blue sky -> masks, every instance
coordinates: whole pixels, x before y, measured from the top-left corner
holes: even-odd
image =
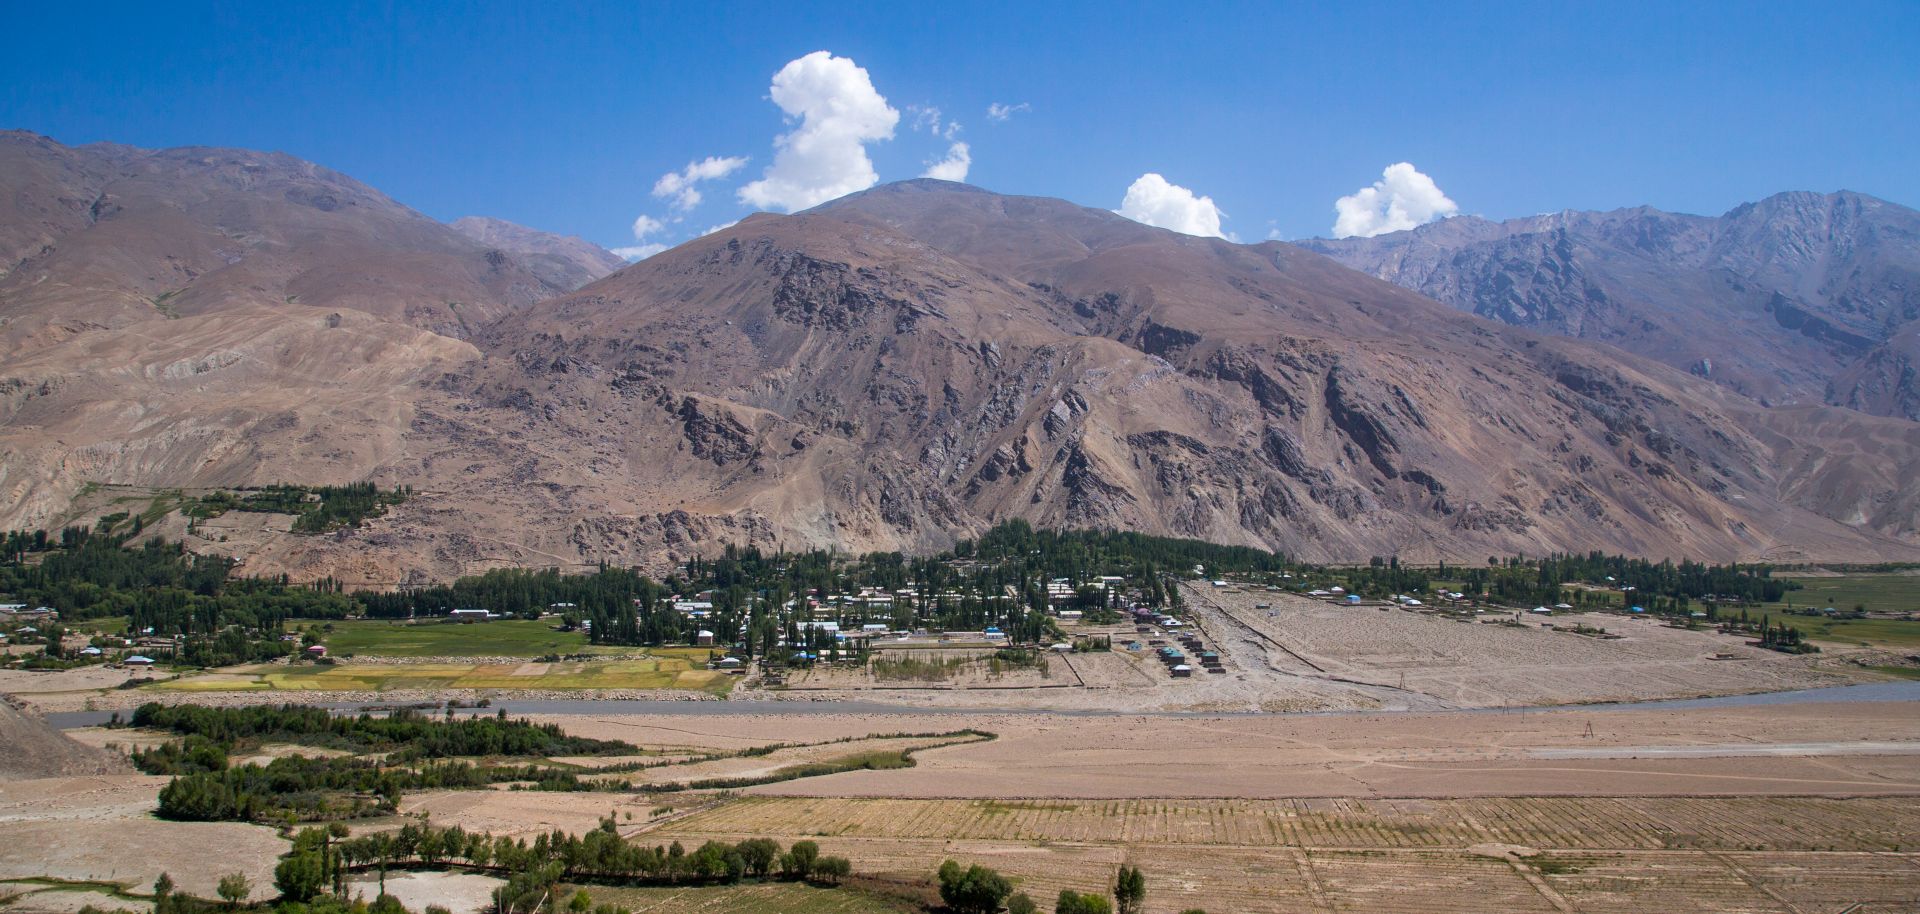
[[[0,61],[0,123],[79,143],[107,140],[143,146],[220,145],[282,150],[352,174],[437,219],[479,213],[627,247],[638,215],[662,222],[647,241],[670,244],[754,210],[737,195],[777,162],[776,136],[803,127],[769,97],[774,74],[811,51],[827,51],[864,69],[882,109],[899,114],[890,139],[849,139],[827,120],[813,125],[837,147],[815,157],[815,171],[847,164],[849,148],[864,152],[878,180],[913,178],[964,141],[971,184],[1116,209],[1145,173],[1165,176],[1140,196],[1144,218],[1191,220],[1244,240],[1329,234],[1337,200],[1374,184],[1388,165],[1408,161],[1433,191],[1414,186],[1413,220],[1452,210],[1501,218],[1546,211],[1640,205],[1711,214],[1776,191],[1853,189],[1920,206],[1920,3],[1262,4],[799,4],[33,4],[9,3],[10,50]],[[662,175],[705,157],[747,157],[725,177],[696,184],[703,202],[682,212],[651,192]],[[928,106],[962,129],[946,136],[913,126]],[[1395,202],[1405,188],[1391,181],[1357,206]],[[993,103],[1027,106],[1000,122],[986,116]],[[1378,214],[1358,213],[1354,225],[1383,227]],[[837,110],[839,98],[813,98],[818,111]]]

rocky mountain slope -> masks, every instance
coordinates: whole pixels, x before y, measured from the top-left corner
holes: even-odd
[[[31,133],[0,131],[0,527],[49,523],[88,481],[227,485],[282,480],[349,481],[372,471],[402,441],[418,377],[443,361],[478,357],[465,338],[510,312],[572,289],[545,280],[513,254],[476,242],[344,175],[280,154],[203,147],[153,151],[110,145],[68,147]]]
[[[1484,557],[1489,551],[1591,548],[1722,557],[1819,553],[1910,554],[1916,491],[1901,476],[1920,454],[1920,426],[1826,407],[1772,410],[1667,368],[1611,349],[1500,328],[1283,244],[1248,246],[1181,236],[1055,200],[999,196],[959,185],[921,181],[886,186],[791,217],[757,216],[495,325],[480,343],[487,354],[441,382],[462,411],[432,415],[443,438],[470,441],[490,429],[527,445],[517,466],[478,469],[473,485],[523,500],[531,514],[580,518],[541,547],[608,555],[673,525],[650,511],[664,505],[770,544],[926,549],[1010,515],[1048,524],[1110,526],[1262,544],[1321,559],[1377,555]]]
[[[1832,403],[1879,415],[1920,419],[1920,212],[1860,194],[1782,193],[1711,219],[1641,208],[1602,213],[1572,211],[1495,223],[1465,216],[1379,237],[1301,241],[1301,246],[1484,317],[1549,332],[1609,342],[1703,376],[1768,403]]]
[[[37,298],[0,285],[0,338],[19,355],[0,366],[0,528],[53,524],[103,497],[85,483],[176,486],[371,480],[424,493],[364,529],[321,537],[276,536],[247,551],[247,569],[387,584],[505,564],[657,563],[729,542],[864,549],[931,549],[1013,516],[1051,525],[1119,527],[1262,545],[1317,559],[1362,560],[1373,555],[1481,560],[1491,553],[1595,548],[1700,559],[1920,557],[1920,424],[1816,404],[1772,407],[1633,353],[1487,322],[1288,244],[1239,245],[1175,234],[1053,199],[1000,196],[954,183],[916,181],[880,187],[794,216],[759,215],[530,308],[499,298],[485,323],[414,322],[410,294],[310,307],[303,302],[198,300],[174,319],[96,292],[102,320],[76,305],[73,326],[51,334]],[[466,260],[449,254],[413,281],[460,283]],[[258,208],[273,213],[288,192],[276,182]]]
[[[549,285],[571,291],[603,277],[625,265],[625,261],[610,251],[579,238],[540,231],[503,220],[488,217],[468,216],[453,221],[449,226],[470,239],[488,247],[515,254],[524,264]]]

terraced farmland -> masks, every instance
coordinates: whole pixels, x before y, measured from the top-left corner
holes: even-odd
[[[960,840],[1405,849],[1444,848],[1496,843],[1546,848],[1741,851],[1920,851],[1920,807],[1909,798],[1591,798],[1375,799],[1022,801],[748,797],[676,822],[675,831],[727,834],[764,830],[865,838],[947,838]]]
[[[825,852],[849,856],[860,872],[923,876],[948,857],[994,865],[1035,898],[1049,898],[1061,889],[1096,890],[1122,862],[1148,869],[1151,910],[1193,907],[1240,912],[1360,911],[1414,914],[1496,911],[1628,912],[1661,911],[1793,912],[1831,909],[1836,898],[1864,904],[1860,912],[1910,910],[1920,899],[1920,808],[1903,799],[1721,798],[1519,798],[1452,800],[1156,800],[1018,802],[1012,801],[743,798],[641,830],[650,838],[688,843],[756,834],[817,840]]]

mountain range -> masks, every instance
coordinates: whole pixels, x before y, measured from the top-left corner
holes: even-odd
[[[1670,213],[1646,207],[1601,213],[1572,211],[1500,222],[1462,216],[1379,237],[1306,241],[1304,246],[1368,273],[1489,319],[1557,334],[1604,341],[1705,377],[1767,404],[1830,403],[1884,416],[1920,417],[1920,212],[1861,194],[1792,192],[1740,206],[1717,218]]]
[[[367,526],[324,536],[260,535],[194,545],[241,555],[247,571],[396,584],[505,564],[663,563],[730,542],[789,548],[932,550],[1014,516],[1047,525],[1114,527],[1265,546],[1314,560],[1484,560],[1489,554],[1594,549],[1701,559],[1909,559],[1920,555],[1920,428],[1889,397],[1851,402],[1823,391],[1867,370],[1836,359],[1768,386],[1730,374],[1728,347],[1703,353],[1711,368],[1598,331],[1599,311],[1574,324],[1484,319],[1432,281],[1465,255],[1386,236],[1331,252],[1353,264],[1367,251],[1401,250],[1393,268],[1353,269],[1302,244],[1243,245],[1176,234],[1068,203],[925,179],[880,186],[792,216],[760,215],[619,270],[589,246],[482,219],[441,225],[342,175],[274,153],[65,146],[12,132],[0,147],[0,528],[51,525],[111,509],[114,488],[374,481],[420,494]],[[1889,266],[1820,302],[1871,301],[1879,315],[1908,261],[1879,228],[1855,236],[1848,263]],[[1866,318],[1844,324],[1800,291],[1792,306],[1866,340]],[[1794,270],[1783,262],[1740,281],[1782,293]],[[1791,342],[1820,339],[1774,322],[1756,325]],[[1488,243],[1517,231],[1461,222]],[[1592,280],[1609,297],[1625,279]]]

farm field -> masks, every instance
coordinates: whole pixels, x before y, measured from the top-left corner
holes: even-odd
[[[710,887],[629,887],[583,886],[595,904],[609,903],[645,914],[919,914],[922,908],[856,889],[826,889],[803,884],[777,882],[773,883]]]
[[[1894,650],[1911,650],[1920,646],[1920,621],[1880,619],[1818,619],[1809,617],[1789,616],[1780,619],[1815,641],[1848,646]]]
[[[667,656],[658,658],[591,661],[476,663],[342,663],[330,665],[252,665],[158,683],[147,690],[165,692],[208,692],[255,691],[316,692],[339,691],[372,692],[460,689],[538,690],[695,690],[724,695],[736,678],[700,668],[702,664],[683,657]]]
[[[1920,813],[1903,800],[1489,798],[1480,800],[1036,801],[752,799],[737,801],[637,830],[644,840],[696,842],[751,833],[817,840],[824,852],[849,856],[858,872],[904,877],[927,873],[946,857],[997,867],[1034,898],[1050,898],[1062,888],[1097,890],[1122,862],[1147,870],[1149,910],[1442,912],[1521,911],[1797,911],[1791,904],[1863,903],[1862,912],[1904,910],[1920,900]]]
[[[1806,798],[1501,797],[1446,799],[1283,798],[1279,799],[969,800],[754,796],[741,798],[660,826],[674,834],[737,834],[759,829],[832,838],[909,839],[1274,847],[1332,847],[1359,850],[1462,848],[1489,843],[1572,850],[1831,851],[1920,853],[1920,809],[1908,798]]]
[[[1786,600],[1776,604],[1766,604],[1766,610],[1776,612],[1790,605],[1798,609],[1832,607],[1845,611],[1860,605],[1873,612],[1920,612],[1920,572],[1911,573],[1819,574],[1783,571],[1774,573],[1775,577],[1800,583],[1801,588],[1788,593]]]
[[[583,633],[555,631],[548,620],[513,620],[466,623],[434,621],[408,623],[382,620],[336,621],[321,642],[336,656],[435,657],[532,657],[597,652],[615,653],[626,649],[592,647]]]
[[[246,873],[255,888],[254,899],[272,897],[272,869],[287,846],[271,827],[234,823],[187,823],[159,821],[151,814],[166,778],[135,775],[104,776],[23,780],[0,783],[0,881],[48,877],[64,880],[109,882],[144,894],[163,871],[172,874],[183,890],[211,898],[219,876],[232,872]],[[62,900],[46,893],[39,903]],[[220,861],[220,868],[206,866],[208,860]]]

